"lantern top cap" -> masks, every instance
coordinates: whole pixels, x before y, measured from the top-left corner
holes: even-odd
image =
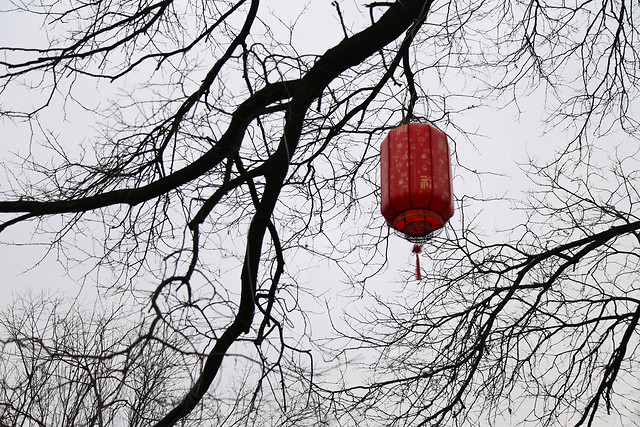
[[[421,117],[412,115],[410,116],[405,117],[399,122],[398,123],[396,127],[397,127],[409,124],[420,124],[429,125],[437,128],[437,126],[431,121],[424,117]]]

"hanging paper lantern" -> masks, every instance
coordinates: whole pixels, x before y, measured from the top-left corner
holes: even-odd
[[[444,227],[453,214],[452,182],[449,151],[446,134],[428,124],[408,123],[390,131],[381,146],[381,210],[388,224],[409,241],[416,243],[423,243]]]

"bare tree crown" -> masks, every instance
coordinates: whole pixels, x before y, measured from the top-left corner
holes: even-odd
[[[403,0],[384,2],[332,2],[149,0],[72,1],[12,0],[0,6],[0,17],[35,30],[24,42],[0,43],[0,119],[3,127],[19,129],[0,181],[0,237],[22,245],[33,241],[29,235],[14,239],[13,230],[28,228],[65,267],[85,266],[107,307],[87,311],[62,297],[21,297],[0,313],[0,425],[398,425],[591,425],[612,414],[625,422],[637,421],[638,363],[640,300],[637,283],[640,235],[637,130],[639,46],[638,4],[621,1],[557,3],[534,1],[442,2]],[[421,283],[405,283],[399,295],[376,280],[387,267],[394,243],[379,213],[379,145],[386,132],[404,120],[431,121],[450,135],[456,185],[456,214],[449,229],[427,248],[428,268]],[[513,108],[527,121],[527,98],[544,95],[547,111],[540,128],[565,136],[546,152],[537,150],[523,168],[530,191],[502,197],[481,194],[472,183],[486,176],[465,160],[468,152],[483,149],[474,131],[460,124],[471,110]],[[497,200],[512,209],[496,230],[484,230],[481,213]],[[346,284],[336,296],[332,276],[307,272],[314,266],[337,268]],[[610,133],[621,137],[615,148],[608,143]]]

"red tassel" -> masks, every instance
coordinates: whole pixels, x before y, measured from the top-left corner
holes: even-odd
[[[412,252],[416,254],[416,280],[420,280],[422,279],[420,265],[419,255],[421,252],[421,245],[415,244],[412,250]]]

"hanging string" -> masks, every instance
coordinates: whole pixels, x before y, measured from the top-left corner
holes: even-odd
[[[420,280],[422,279],[420,265],[419,255],[421,252],[421,245],[417,244],[415,244],[412,250],[412,252],[416,254],[416,280]]]

